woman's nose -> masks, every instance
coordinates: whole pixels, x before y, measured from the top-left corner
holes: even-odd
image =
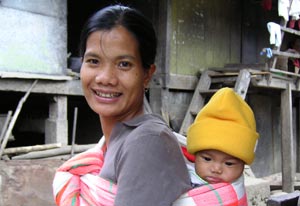
[[[104,66],[98,70],[96,75],[95,78],[96,83],[106,85],[110,85],[108,84],[115,85],[116,83],[116,74],[113,67],[109,65],[105,65],[107,66]]]

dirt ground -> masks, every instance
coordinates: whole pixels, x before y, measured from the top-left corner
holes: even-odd
[[[42,206],[55,206],[53,197],[52,192],[52,182],[55,172],[56,168],[64,162],[64,160],[53,160],[42,159],[38,160],[22,160],[4,161],[0,161],[0,184],[1,188],[0,195],[0,206]]]

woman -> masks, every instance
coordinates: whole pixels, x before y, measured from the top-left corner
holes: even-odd
[[[114,205],[119,206],[160,206],[171,205],[179,196],[191,188],[188,172],[179,146],[172,132],[158,115],[144,114],[143,105],[144,92],[156,68],[154,64],[157,44],[155,33],[152,25],[141,13],[134,9],[119,5],[115,5],[103,9],[95,13],[87,22],[82,31],[80,48],[83,59],[81,70],[81,76],[82,86],[86,100],[93,111],[99,115],[101,125],[105,140],[103,165],[99,174],[101,178],[111,181],[118,188],[114,200]]]

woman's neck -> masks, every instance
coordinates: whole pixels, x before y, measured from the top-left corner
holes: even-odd
[[[102,129],[103,134],[105,138],[106,144],[108,145],[110,138],[112,130],[116,124],[116,123],[121,122],[127,121],[136,117],[142,114],[144,114],[144,111],[142,110],[140,110],[134,114],[129,115],[128,114],[126,118],[122,118],[106,117],[100,116],[100,121]]]
[[[108,145],[110,138],[112,130],[115,125],[117,121],[107,118],[101,118],[100,116],[100,120],[103,134],[105,138],[105,142],[107,146]]]

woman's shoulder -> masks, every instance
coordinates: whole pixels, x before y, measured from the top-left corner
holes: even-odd
[[[129,127],[135,128],[141,130],[149,130],[154,132],[158,130],[161,130],[166,129],[171,130],[167,124],[160,115],[154,114],[143,114],[145,115],[141,115],[129,121],[124,122],[125,125]]]
[[[168,137],[173,140],[177,140],[171,129],[162,118],[161,116],[154,114],[147,114],[139,116],[132,121],[124,123],[128,126],[133,128],[132,129],[130,133],[130,138],[127,138],[128,141],[147,139],[151,138],[152,139],[157,139],[161,141],[163,141],[163,139]]]

